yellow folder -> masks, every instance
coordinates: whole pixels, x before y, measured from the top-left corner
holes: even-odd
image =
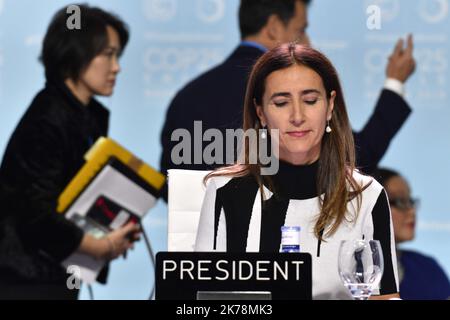
[[[85,231],[95,237],[101,237],[110,231],[120,227],[128,221],[139,221],[157,201],[165,181],[165,176],[141,161],[130,152],[111,139],[101,137],[85,155],[86,162],[60,195],[58,202],[57,211],[76,224]],[[62,262],[63,267],[79,266],[79,277],[86,283],[93,283],[105,262],[97,260],[87,255],[76,252]]]
[[[130,168],[141,178],[156,190],[160,190],[165,182],[165,176],[140,160],[129,151],[113,140],[109,138],[101,137],[96,142],[85,155],[86,164],[80,170],[67,186],[58,199],[57,212],[64,213],[67,209],[92,180],[95,176],[109,160],[111,157],[115,157]]]

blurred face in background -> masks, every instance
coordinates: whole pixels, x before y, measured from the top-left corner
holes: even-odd
[[[306,31],[308,25],[307,18],[307,6],[301,1],[297,1],[296,3],[294,16],[291,18],[287,24],[283,24],[282,31],[280,34],[279,43],[285,43],[297,41],[300,44],[309,46],[310,44],[309,38]]]
[[[81,74],[78,85],[86,90],[91,96],[94,95],[108,96],[112,95],[116,80],[117,75],[120,71],[119,61],[119,57],[121,50],[119,36],[116,30],[110,26],[107,27],[108,40],[108,44],[104,50],[92,60],[84,72]]]
[[[401,176],[394,176],[385,182],[385,188],[387,192],[391,209],[396,243],[399,243],[413,240],[415,235],[416,213],[417,200],[411,199],[411,191],[407,182]]]
[[[297,1],[295,5],[295,10],[293,16],[287,23],[275,14],[270,17],[267,25],[269,30],[269,37],[270,41],[263,44],[270,49],[282,44],[292,42],[296,42],[302,45],[309,46],[310,44],[308,36],[306,33],[306,28],[308,27],[307,8],[303,1]]]

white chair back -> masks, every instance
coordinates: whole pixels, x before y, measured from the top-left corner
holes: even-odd
[[[200,213],[205,192],[207,187],[203,184],[203,178],[211,171],[184,170],[176,169],[168,170],[168,251],[193,251],[195,243]]]

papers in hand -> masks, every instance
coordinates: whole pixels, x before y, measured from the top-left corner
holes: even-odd
[[[125,162],[130,153],[111,140],[102,138],[93,148],[97,147],[96,153],[90,150],[90,157],[85,165],[74,178],[60,197],[59,209],[63,211],[67,219],[71,220],[86,232],[97,238],[101,238],[111,231],[119,228],[130,221],[138,223],[155,204],[159,196],[159,192],[165,180],[163,175],[140,162],[132,161]],[[74,253],[62,263],[64,267],[74,266],[78,267],[80,279],[88,284],[95,281],[99,273],[104,266],[106,262],[81,253]],[[142,167],[130,165],[132,163],[140,163]]]

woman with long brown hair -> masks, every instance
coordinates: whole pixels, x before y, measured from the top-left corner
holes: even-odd
[[[212,172],[207,178],[208,185],[202,209],[196,242],[196,251],[275,252],[280,251],[281,235],[281,226],[301,226],[300,246],[303,252],[309,252],[313,258],[313,297],[317,299],[345,299],[351,297],[340,280],[337,269],[337,253],[341,240],[358,239],[375,239],[380,241],[383,251],[385,267],[378,294],[382,298],[398,297],[398,289],[394,238],[391,229],[391,218],[386,195],[381,185],[370,177],[360,174],[355,168],[355,149],[342,91],[336,70],[325,56],[316,50],[295,44],[285,44],[267,52],[256,63],[249,78],[244,106],[244,130],[257,130],[260,134],[260,140],[269,139],[276,151],[279,168],[277,173],[271,176],[263,175],[264,165],[259,161],[251,161],[253,143],[245,142],[243,163]]]

